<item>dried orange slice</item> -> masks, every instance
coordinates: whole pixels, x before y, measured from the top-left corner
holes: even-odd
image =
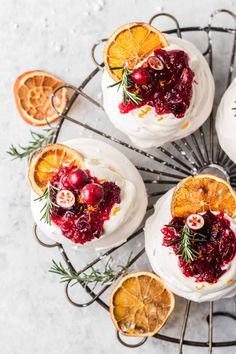
[[[29,170],[28,175],[30,183],[32,188],[38,195],[42,195],[48,183],[58,171],[60,169],[66,166],[70,167],[73,166],[82,167],[84,160],[82,155],[77,151],[64,145],[60,144],[49,144],[38,151],[33,157],[30,162]]]
[[[195,176],[191,176],[181,181],[177,186],[172,197],[171,207],[172,217],[186,217],[192,214],[204,212],[209,210],[217,212],[224,212],[232,217],[236,217],[236,194],[232,187],[223,179],[214,175],[206,174],[200,174]]]
[[[109,74],[115,81],[119,81],[122,77],[122,70],[112,70],[112,68],[123,67],[127,64],[130,69],[134,68],[139,63],[151,54],[155,50],[168,46],[168,43],[163,34],[158,30],[148,24],[140,22],[133,22],[122,26],[115,31],[108,40],[103,52],[103,58],[105,66]]]
[[[33,71],[25,72],[16,79],[14,87],[14,93],[16,105],[20,115],[29,125],[42,126],[53,122],[60,117],[55,113],[50,104],[50,96],[57,87],[62,85],[63,83],[60,79],[46,72],[36,70],[38,71]],[[57,109],[61,112],[66,108],[67,98],[66,88],[65,89],[59,90],[55,96],[54,102]]]
[[[110,312],[112,320],[117,330],[128,336],[151,336],[161,329],[173,310],[175,302],[173,294],[166,288],[164,283],[159,277],[152,273],[146,272],[139,272],[137,273],[131,273],[123,278],[112,292],[110,303]]]

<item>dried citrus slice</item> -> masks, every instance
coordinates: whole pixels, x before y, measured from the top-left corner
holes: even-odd
[[[173,310],[175,301],[173,295],[165,286],[162,280],[153,273],[145,272],[139,272],[137,273],[131,273],[123,278],[112,292],[110,304],[110,312],[112,320],[117,330],[129,336],[153,336],[164,324]]]
[[[177,186],[172,197],[171,207],[172,217],[187,217],[191,214],[199,213],[210,210],[217,212],[224,212],[232,217],[236,216],[236,194],[232,187],[223,179],[214,175],[206,174],[200,174],[195,176],[191,176],[181,181]]]
[[[16,105],[20,115],[29,125],[42,126],[53,122],[60,117],[55,113],[50,104],[50,96],[57,87],[62,85],[63,83],[60,79],[44,71],[30,71],[22,74],[16,79],[14,87],[14,93]],[[59,90],[55,96],[54,102],[57,109],[61,112],[66,108],[67,98],[66,88],[61,90]]]
[[[103,52],[103,58],[105,66],[109,74],[115,81],[119,81],[122,76],[122,70],[112,70],[112,68],[123,67],[127,64],[130,69],[134,68],[139,63],[151,54],[155,50],[168,46],[168,43],[163,34],[158,30],[148,24],[140,22],[135,22],[133,23],[129,23],[117,29],[108,40]]]
[[[83,156],[77,151],[64,145],[60,144],[49,144],[38,151],[33,157],[30,162],[28,177],[32,188],[38,195],[42,195],[48,183],[58,171],[60,169],[66,166],[70,167],[74,166],[81,167],[83,166]]]

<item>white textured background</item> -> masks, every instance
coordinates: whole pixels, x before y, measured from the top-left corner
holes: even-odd
[[[29,139],[29,127],[18,117],[13,100],[12,88],[15,78],[25,70],[42,69],[54,73],[67,82],[77,85],[94,67],[89,55],[92,44],[97,40],[106,36],[118,26],[129,21],[139,20],[144,21],[161,10],[171,13],[177,17],[182,26],[195,25],[203,25],[207,23],[209,13],[218,8],[226,8],[236,11],[235,1],[227,0],[206,0],[202,1],[178,0],[161,1],[157,0],[89,0],[43,0],[39,1],[25,0],[0,0],[0,110],[1,114],[0,137],[1,146],[0,155],[1,162],[0,205],[0,354],[74,354],[131,353],[132,349],[126,349],[118,343],[108,314],[97,305],[82,310],[74,308],[65,299],[62,285],[58,283],[57,279],[47,272],[52,258],[57,258],[57,251],[40,247],[32,237],[32,220],[29,205],[29,188],[26,177],[26,162],[10,161],[5,152],[12,142],[27,143]],[[142,347],[132,352],[154,354],[179,352],[177,346],[151,339]],[[236,333],[235,324],[227,320],[218,340],[226,339]],[[199,326],[195,323],[188,335],[194,337],[196,332],[207,329],[205,322]],[[214,350],[214,354],[235,353],[236,348]],[[192,349],[186,348],[185,353],[206,353],[207,349]],[[200,311],[199,306],[194,306],[192,311]],[[216,321],[216,325],[220,325],[220,321]],[[225,26],[230,24],[223,22]]]

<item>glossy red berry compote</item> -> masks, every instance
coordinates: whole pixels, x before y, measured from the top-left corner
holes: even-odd
[[[204,219],[204,226],[198,231],[201,235],[205,235],[204,241],[198,242],[191,241],[191,248],[196,252],[196,258],[192,261],[185,261],[179,251],[180,243],[180,233],[185,224],[185,219],[181,218],[173,218],[169,225],[162,229],[162,233],[164,234],[163,245],[167,247],[171,247],[175,253],[179,258],[179,265],[183,273],[187,277],[194,277],[196,282],[202,282],[215,283],[226,271],[228,263],[235,257],[236,251],[236,239],[235,234],[231,228],[229,219],[225,218],[224,213],[214,214],[209,211],[202,215]]]
[[[112,208],[116,203],[120,203],[120,188],[115,183],[106,181],[99,181],[96,177],[92,176],[88,170],[82,170],[75,167],[64,167],[55,175],[51,181],[51,184],[59,190],[69,190],[75,195],[75,204],[71,207],[66,209],[56,205],[56,195],[51,196],[52,200],[55,204],[52,209],[51,216],[51,221],[59,227],[63,235],[75,243],[83,244],[96,238],[99,238],[103,233],[103,226],[105,221],[109,220]]]
[[[190,105],[190,103],[192,96],[192,88],[194,80],[194,74],[189,65],[189,57],[183,50],[167,50],[159,49],[154,52],[154,55],[150,57],[143,63],[141,67],[134,69],[130,77],[130,82],[129,91],[136,93],[142,98],[142,102],[137,105],[133,104],[128,98],[126,104],[122,103],[119,105],[120,113],[127,113],[133,109],[147,104],[155,108],[156,114],[161,115],[173,113],[178,118],[184,117],[186,111]]]

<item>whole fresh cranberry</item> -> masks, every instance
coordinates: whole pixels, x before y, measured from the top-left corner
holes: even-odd
[[[81,191],[81,197],[84,203],[91,205],[93,205],[97,204],[103,199],[104,195],[104,191],[102,186],[96,183],[91,183],[84,186]]]
[[[67,177],[67,180],[71,186],[71,187],[80,189],[81,188],[85,185],[88,179],[88,177],[86,173],[83,170],[76,168],[70,171]]]
[[[141,68],[134,69],[134,70],[130,76],[133,81],[139,85],[147,85],[150,80],[150,75],[147,69],[143,68],[139,67]]]

